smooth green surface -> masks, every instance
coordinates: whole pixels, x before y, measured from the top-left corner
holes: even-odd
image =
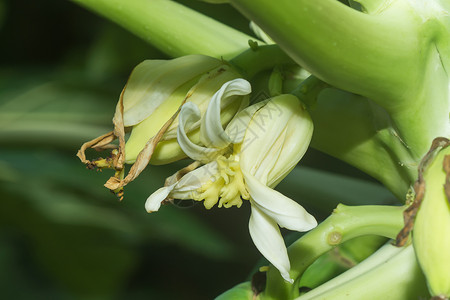
[[[450,20],[448,12],[448,2],[430,1],[429,2],[400,0],[396,1],[360,1],[367,7],[368,14],[360,12],[334,0],[303,1],[235,0],[230,3],[250,19],[254,21],[279,44],[281,48],[298,63],[320,79],[338,88],[370,99],[389,113],[392,129],[388,134],[398,140],[393,142],[401,145],[392,151],[399,164],[405,164],[403,157],[411,158],[411,163],[417,163],[427,150],[433,139],[438,136],[446,136],[450,135],[449,114],[449,96],[448,91],[449,79],[445,70],[449,68],[449,34]],[[337,149],[325,149],[319,145],[319,149],[338,157],[347,154]],[[358,108],[351,105],[341,108],[351,114],[357,112]],[[389,176],[384,182],[389,182],[393,177]],[[371,155],[376,153],[374,148]]]
[[[267,285],[263,296],[269,299],[291,299],[298,296],[298,289],[297,284],[299,277],[317,258],[337,245],[356,237],[367,235],[378,235],[390,238],[394,238],[403,226],[402,207],[386,206],[354,206],[354,207],[339,205],[334,211],[332,215],[320,224],[313,230],[309,232],[295,242],[288,248],[288,252],[291,263],[291,277],[297,280],[295,284],[290,284],[282,279],[276,269],[271,267],[267,274]]]
[[[93,0],[71,0],[117,23],[170,56],[175,57],[190,54],[202,54],[220,58],[230,58],[249,47],[247,43],[251,37],[173,1],[167,0]]]
[[[444,157],[450,157],[450,146],[445,148],[440,150],[425,169],[423,174],[425,185],[425,193],[420,207],[416,217],[413,232],[413,242],[417,257],[425,275],[432,295],[437,296],[443,295],[449,298],[450,294],[450,257],[447,255],[450,251],[450,210],[450,201],[443,186],[446,184],[446,176],[448,176],[444,170]]]
[[[398,248],[390,244],[387,244],[366,260],[351,269],[314,290],[295,299],[298,300],[355,299],[357,298],[375,300],[382,299],[404,299],[425,298],[429,297],[423,275],[415,259],[414,251],[412,245],[402,248]]]
[[[252,276],[249,272],[259,256],[248,234],[248,204],[239,209],[214,209],[207,212],[193,202],[183,206],[176,202],[161,208],[161,212],[149,216],[144,210],[145,199],[171,174],[190,162],[162,167],[151,167],[126,188],[124,202],[119,202],[102,185],[112,173],[89,171],[74,156],[82,142],[110,130],[115,103],[131,69],[144,59],[158,59],[194,53],[230,58],[248,48],[249,37],[173,1],[162,0],[96,1],[92,0],[32,2],[21,0],[3,0],[0,36],[7,46],[0,48],[0,183],[2,207],[0,211],[0,298],[15,299],[120,299],[210,299]],[[359,1],[367,15],[330,0],[267,1],[235,0],[236,6],[260,25],[281,47],[254,47],[235,59],[236,64],[255,77],[253,86],[255,98],[267,97],[263,72],[270,74],[275,66],[299,62],[328,84],[303,96],[316,124],[313,146],[355,166],[379,180],[401,200],[415,176],[417,162],[435,135],[448,135],[448,112],[449,16],[432,10],[437,6],[428,5],[414,14],[393,15],[395,11],[405,12],[406,3],[438,3],[431,1],[395,1],[391,10],[379,13],[384,1]],[[340,201],[349,205],[391,204],[393,197],[387,190],[375,184],[349,178],[342,174],[362,174],[325,155],[315,154],[300,163],[314,169],[296,170],[277,188],[306,207],[313,214],[323,220]],[[290,247],[292,272],[297,278],[317,257],[354,236],[377,234],[393,238],[402,225],[401,207],[380,206],[352,207],[340,206],[331,217]],[[279,300],[299,293],[279,278],[279,273],[271,267],[265,297]],[[252,297],[248,281],[225,294],[232,299]],[[81,4],[132,32],[134,36],[74,4]],[[212,6],[201,11],[219,19],[225,6]],[[335,274],[312,275],[317,285]],[[378,273],[362,279],[375,285]],[[316,171],[320,168],[337,171],[339,175]],[[235,28],[248,33],[247,24],[241,24]],[[90,158],[109,154],[88,152]],[[358,288],[365,292],[365,282],[359,281]],[[450,8],[449,1],[439,1],[444,8]],[[402,266],[411,266],[411,256],[405,262]],[[229,16],[226,24],[233,24],[234,17]],[[30,23],[33,27],[33,35],[29,34]],[[301,81],[294,79],[290,86]]]

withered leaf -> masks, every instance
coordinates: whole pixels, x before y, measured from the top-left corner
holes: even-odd
[[[447,138],[442,137],[438,137],[433,140],[432,145],[430,149],[425,155],[419,165],[418,172],[418,178],[414,185],[415,195],[414,201],[403,213],[405,225],[399,233],[396,238],[396,246],[400,247],[405,245],[408,239],[409,235],[413,228],[416,215],[419,209],[424,197],[426,186],[423,176],[425,170],[431,162],[434,157],[439,150],[448,146],[450,142]],[[447,177],[446,182],[449,182],[449,172],[447,172]],[[449,193],[447,192],[450,188],[446,190],[448,200],[449,198]],[[444,161],[444,168],[446,167],[445,160]],[[446,163],[450,165],[450,161]],[[446,166],[450,169],[449,165]]]

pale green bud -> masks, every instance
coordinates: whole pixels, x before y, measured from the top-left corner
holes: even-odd
[[[143,149],[146,144],[178,110],[183,101],[192,102],[198,106],[202,115],[205,111],[212,96],[226,82],[242,76],[224,61],[201,55],[190,55],[167,61],[155,60],[147,60],[138,65],[133,71],[123,92],[124,120],[124,127],[133,127],[125,147],[125,163],[134,163],[138,155]],[[156,164],[163,164],[173,162],[186,156],[178,145],[176,138],[176,129],[178,125],[178,117],[170,126],[156,147],[149,163]],[[239,96],[222,103],[221,112],[222,124],[227,124],[237,112],[248,105],[248,96]],[[200,121],[194,124],[188,129],[188,133],[193,141],[198,142]]]
[[[289,94],[284,94],[271,98],[264,107],[258,110],[252,117],[245,132],[245,137],[242,143],[241,163],[250,173],[269,186],[274,187],[291,171],[304,155],[309,146],[313,131],[313,123],[311,117],[297,97]],[[232,125],[242,120],[236,118],[227,129],[230,133],[233,129]]]
[[[416,186],[416,201],[420,200],[421,195],[423,192],[423,198],[416,216],[413,232],[413,243],[419,263],[427,279],[430,292],[433,296],[441,297],[443,299],[450,297],[450,183],[450,143],[448,139],[441,138],[434,141],[434,149],[424,158],[422,175]]]

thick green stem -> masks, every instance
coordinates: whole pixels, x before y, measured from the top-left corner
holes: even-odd
[[[268,270],[267,277],[267,285],[264,293],[261,299],[291,299],[298,296],[298,289],[297,284],[301,275],[306,269],[310,265],[321,255],[330,250],[334,247],[346,241],[359,236],[370,235],[378,235],[393,238],[396,236],[403,226],[403,207],[387,206],[360,206],[352,207],[340,205],[335,209],[332,215],[323,222],[316,228],[305,235],[294,243],[288,248],[288,252],[291,263],[291,278],[295,278],[296,283],[290,284],[283,280],[278,271],[272,267]]]
[[[335,89],[326,89],[320,94],[315,107],[310,111],[315,125],[315,132],[312,142],[312,146],[322,151],[349,163],[377,179],[396,195],[400,201],[404,201],[404,196],[409,188],[416,178],[418,163],[411,155],[401,138],[397,133],[390,117],[385,110],[369,99],[350,93]]]
[[[298,298],[296,300],[355,299],[377,300],[380,299],[408,299],[421,298],[426,299],[428,295],[424,277],[416,260],[414,250],[412,245],[400,248],[387,244],[368,258],[356,266],[340,275]]]
[[[277,65],[290,64],[297,64],[277,45],[265,45],[259,46],[253,49],[251,48],[232,59],[229,62],[238,68],[247,75],[248,79],[249,78],[253,77],[256,73],[276,67]]]
[[[311,75],[293,90],[291,93],[298,97],[308,108],[310,110],[314,110],[316,106],[319,95],[323,90],[327,88],[331,88],[331,86],[323,81],[312,75]]]
[[[232,5],[257,24],[270,36],[297,62],[319,78],[337,87],[369,97],[380,94],[380,90],[386,90],[400,94],[408,87],[408,78],[413,79],[417,74],[417,64],[413,65],[417,60],[418,44],[415,32],[416,27],[412,26],[414,17],[409,14],[397,14],[396,18],[384,15],[376,16],[368,15],[357,11],[335,0],[299,0],[295,1],[289,0],[274,1],[270,0],[231,0]],[[405,69],[409,69],[409,73],[405,74]]]
[[[253,38],[184,6],[173,1],[165,0],[71,0],[117,23],[170,56],[175,57],[191,54],[202,54],[226,59],[234,56],[248,48],[248,40]]]
[[[311,76],[292,92],[295,95],[307,105],[315,125],[315,129],[311,145],[317,149],[344,161],[356,167],[377,179],[396,195],[400,201],[404,201],[404,197],[407,191],[416,178],[417,174],[417,163],[408,150],[394,128],[390,117],[385,110],[366,98],[334,88],[323,82],[315,77]]]
[[[370,99],[385,109],[391,117],[394,132],[401,140],[404,148],[416,162],[420,161],[434,138],[450,134],[449,118],[448,67],[449,23],[448,12],[433,0],[431,5],[421,1],[398,0],[394,1],[360,1],[367,10],[368,14],[357,11],[335,0],[282,0],[278,1],[264,0],[231,0],[232,4],[250,19],[254,21],[280,45],[294,60],[320,79],[336,87]]]

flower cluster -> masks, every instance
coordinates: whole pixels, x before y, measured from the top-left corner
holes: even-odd
[[[177,138],[180,146],[187,155],[202,166],[185,174],[181,178],[178,173],[169,178],[165,187],[159,189],[148,198],[145,206],[148,212],[157,211],[165,199],[191,199],[204,202],[204,206],[209,209],[216,204],[220,207],[241,206],[246,199],[251,204],[251,215],[249,225],[250,234],[257,248],[280,272],[285,280],[292,282],[289,273],[290,265],[285,245],[278,226],[297,231],[306,231],[315,227],[318,223],[301,205],[272,189],[279,182],[293,169],[305,152],[312,136],[313,126],[310,117],[297,98],[291,95],[281,95],[248,107],[237,114],[224,130],[220,118],[220,104],[233,97],[250,93],[250,84],[242,79],[235,79],[224,84],[219,91],[214,94],[203,117],[195,104],[190,102],[183,105],[180,113]],[[200,145],[190,140],[186,132],[190,126],[201,119],[200,134]]]
[[[241,76],[231,65],[224,61],[202,55],[189,55],[170,60],[146,60],[136,66],[122,92],[113,118],[114,130],[91,141],[84,143],[78,153],[79,158],[90,168],[111,168],[116,170],[116,174],[106,182],[105,186],[122,198],[124,186],[135,179],[145,168],[149,163],[157,165],[170,163],[186,157],[176,140],[178,121],[177,116],[181,106],[187,102],[195,103],[202,112],[206,109],[213,94],[226,82]],[[248,106],[249,99],[246,95],[231,98],[221,106],[220,115],[221,122],[226,125],[236,113]],[[113,149],[111,156],[105,159],[101,158],[91,161],[86,158],[85,152],[89,147],[98,150]],[[189,127],[188,134],[194,141],[198,142],[200,122]],[[124,164],[134,164],[125,177]],[[120,140],[118,145],[111,143],[116,139]],[[131,132],[126,141],[125,132]]]
[[[195,162],[168,178],[164,187],[157,190],[147,199],[145,207],[148,212],[158,211],[163,202],[173,199],[203,201],[205,208],[210,209],[214,206],[229,208],[233,206],[240,207],[246,202],[250,202],[251,210],[249,229],[253,241],[258,249],[279,271],[286,281],[293,282],[289,274],[290,263],[285,245],[279,227],[297,231],[306,231],[315,227],[318,223],[302,206],[273,189],[298,163],[308,148],[313,132],[312,120],[300,101],[294,95],[282,94],[249,106],[249,98],[252,90],[250,83],[241,78],[240,74],[224,61],[200,55],[192,55],[168,61],[144,61],[134,69],[121,95],[113,121],[115,126],[114,131],[85,144],[80,150],[79,157],[90,166],[100,168],[113,168],[117,173],[104,185],[122,197],[124,186],[138,176],[149,163],[162,164],[173,162],[187,156]],[[98,150],[113,149],[111,158],[87,161],[83,151],[90,147]],[[133,164],[126,177],[124,167],[126,163]],[[119,145],[111,143],[115,138],[119,138]],[[126,141],[125,130],[131,131]]]

